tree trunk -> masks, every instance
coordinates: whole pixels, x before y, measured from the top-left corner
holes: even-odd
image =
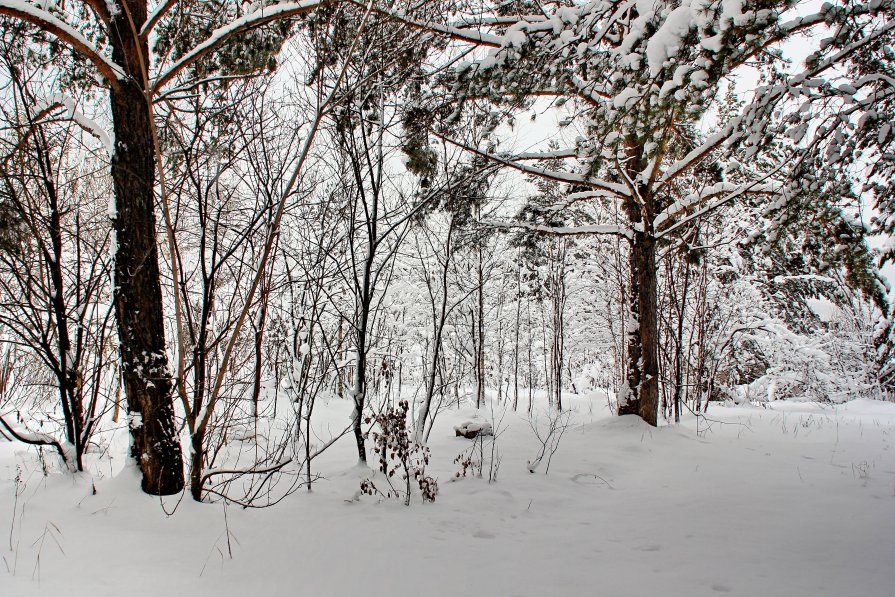
[[[196,501],[202,501],[203,480],[205,445],[205,430],[203,429],[191,435],[191,447],[192,451],[190,463],[190,473],[189,477],[191,497]]]
[[[518,409],[519,389],[519,356],[521,317],[521,259],[517,257],[518,263],[517,271],[516,304],[516,308],[515,327],[513,372],[514,394],[513,410],[514,412]],[[519,252],[521,256],[521,248]]]
[[[111,39],[113,60],[124,69],[127,77],[111,86],[110,97],[116,143],[111,168],[116,206],[114,222],[117,244],[115,259],[115,303],[123,377],[131,423],[132,445],[131,452],[142,472],[142,490],[153,495],[168,495],[180,492],[184,484],[181,448],[176,432],[171,394],[172,387],[165,347],[163,312],[158,260],[153,192],[155,174],[154,151],[149,105],[143,89],[148,53],[148,45],[135,39],[130,21],[138,31],[146,20],[145,0],[126,0],[124,9],[113,18]]]
[[[674,399],[673,406],[675,423],[680,423],[680,404],[681,400],[683,379],[682,372],[683,336],[684,320],[686,313],[686,305],[689,288],[690,268],[690,262],[686,260],[685,267],[682,295],[679,306],[676,339],[675,366],[675,376]]]
[[[477,350],[476,355],[476,409],[483,407],[485,403],[485,349],[484,344],[485,340],[484,321],[484,287],[485,283],[483,265],[483,258],[480,244],[477,248],[477,299],[476,303],[477,313],[476,326],[473,331],[477,338],[476,345]]]
[[[552,406],[561,411],[562,407],[562,373],[564,362],[564,311],[566,298],[565,275],[565,264],[566,254],[565,241],[560,240],[555,246],[551,245],[550,249],[551,257],[550,261],[552,328],[550,373],[548,377]]]
[[[366,392],[367,388],[366,379],[368,340],[367,328],[368,330],[372,298],[372,271],[374,257],[373,240],[375,233],[369,235],[371,240],[366,260],[361,288],[362,292],[357,319],[357,335],[356,346],[357,356],[354,382],[352,392],[355,408],[353,415],[353,429],[360,463],[367,463],[364,434],[362,425],[366,399]]]
[[[428,439],[431,428],[426,433],[426,426],[432,401],[435,393],[435,383],[441,357],[442,339],[448,313],[448,286],[452,252],[452,236],[455,225],[455,220],[453,215],[450,220],[446,239],[444,260],[441,272],[441,287],[442,295],[437,318],[434,322],[433,358],[431,364],[431,369],[428,373],[428,380],[425,397],[419,413],[416,430],[416,441],[421,442]]]
[[[630,302],[630,312],[635,321],[635,325],[629,329],[628,346],[627,400],[619,400],[619,415],[630,414],[637,414],[652,426],[657,426],[658,396],[658,350],[657,315],[657,278],[655,252],[655,238],[648,232],[636,232],[631,243],[630,264],[631,285]]]
[[[68,325],[69,320],[62,263],[64,256],[60,207],[45,137],[40,129],[37,134],[37,157],[42,179],[50,206],[49,230],[51,242],[50,247],[44,255],[51,285],[51,301],[56,339],[56,347],[58,363],[55,369],[68,442],[74,447],[75,462],[65,462],[71,470],[83,471],[83,406],[78,381],[79,373],[70,337]]]

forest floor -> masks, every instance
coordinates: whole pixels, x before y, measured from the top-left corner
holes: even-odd
[[[494,413],[500,462],[496,482],[488,483],[490,445],[485,446],[484,478],[468,477],[450,481],[460,467],[453,460],[473,442],[454,435],[453,426],[471,419],[492,420],[492,413],[468,408],[441,413],[429,443],[433,457],[428,471],[438,478],[440,491],[434,504],[381,501],[368,496],[352,501],[366,472],[355,465],[351,437],[343,438],[314,465],[325,478],[268,509],[250,509],[141,495],[132,466],[105,478],[43,473],[31,450],[0,442],[0,596],[67,596],[410,596],[734,595],[753,596],[887,596],[895,591],[895,404],[862,400],[838,406],[778,401],[764,407],[711,405],[707,420],[687,416],[681,425],[650,428],[634,417],[609,417],[604,399],[571,396],[571,420],[545,475],[545,462],[532,474],[527,467],[540,446],[525,415]],[[346,400],[318,407],[323,422],[343,424],[351,409]],[[538,416],[542,432],[548,416]]]

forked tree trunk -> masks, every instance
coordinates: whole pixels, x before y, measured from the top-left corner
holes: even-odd
[[[181,448],[176,432],[171,394],[172,384],[166,355],[153,193],[155,174],[154,152],[149,105],[143,91],[144,72],[148,65],[148,45],[138,41],[132,30],[141,28],[146,19],[147,11],[145,0],[124,0],[111,25],[112,58],[124,70],[126,77],[111,86],[110,95],[115,141],[111,170],[116,206],[114,221],[117,243],[115,259],[115,307],[118,326],[120,355],[129,413],[131,417],[132,455],[142,471],[142,491],[156,495],[168,495],[180,492],[184,484]]]

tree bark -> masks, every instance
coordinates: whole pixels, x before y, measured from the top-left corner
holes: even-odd
[[[205,455],[205,427],[190,436],[192,453],[190,462],[189,473],[190,492],[193,499],[198,502],[202,500],[203,484],[204,459]]]
[[[144,89],[148,59],[148,46],[135,35],[146,20],[147,10],[145,0],[123,0],[120,11],[112,19],[110,40],[114,62],[122,67],[127,76],[111,85],[110,96],[115,138],[115,145],[111,169],[116,206],[114,222],[117,244],[115,259],[115,303],[121,361],[129,413],[131,417],[132,455],[142,471],[142,491],[156,495],[168,495],[180,492],[184,485],[182,452],[176,432],[171,394],[172,386],[165,346],[163,310],[159,271],[153,191],[155,179],[154,149],[150,108]]]
[[[650,232],[636,232],[631,243],[630,262],[631,290],[630,297],[630,313],[636,321],[635,325],[629,329],[628,344],[628,372],[627,377],[628,393],[627,402],[619,402],[619,415],[630,414],[637,414],[652,426],[657,426],[658,398],[658,346],[657,313],[657,283],[655,239]]]

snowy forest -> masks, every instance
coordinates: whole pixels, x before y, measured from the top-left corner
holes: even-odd
[[[405,595],[648,595],[892,595],[895,540],[895,294],[895,0],[0,0],[0,536],[0,595],[192,594]]]

